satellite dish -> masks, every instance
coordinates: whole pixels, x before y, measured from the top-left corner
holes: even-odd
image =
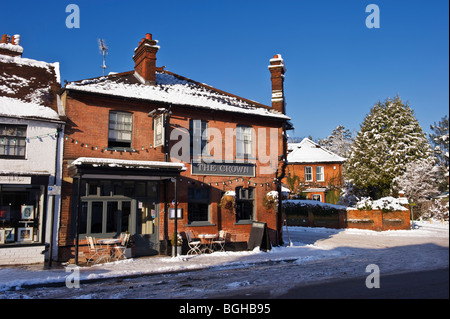
[[[108,53],[108,47],[106,44],[105,40],[101,39],[98,39],[98,43],[100,54],[102,54],[103,58],[103,62],[102,66],[103,72],[103,77],[105,74],[105,69],[107,68],[106,63],[106,56]]]

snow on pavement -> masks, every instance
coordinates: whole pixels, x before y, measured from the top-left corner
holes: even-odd
[[[184,271],[204,269],[237,269],[265,263],[290,262],[294,264],[306,264],[316,261],[324,261],[335,258],[344,258],[370,249],[370,253],[389,254],[385,259],[390,260],[386,267],[393,270],[404,266],[405,260],[402,259],[401,252],[417,254],[417,260],[413,264],[408,258],[408,264],[405,269],[418,270],[440,267],[448,267],[448,250],[449,226],[435,222],[434,224],[420,223],[418,229],[408,230],[378,232],[358,229],[330,229],[324,228],[288,227],[290,242],[285,231],[284,238],[288,244],[283,247],[273,247],[271,251],[265,252],[259,250],[235,252],[218,252],[198,256],[160,257],[155,257],[132,259],[87,267],[80,267],[80,280],[94,280]],[[62,267],[50,269],[46,269],[41,265],[34,266],[8,267],[0,267],[0,291],[9,290],[31,285],[44,285],[54,283],[64,284],[71,271]],[[245,280],[228,284],[230,288],[246,286]],[[428,249],[427,243],[445,247],[440,250]],[[394,250],[381,249],[390,247],[396,245]],[[446,255],[441,252],[446,249]]]

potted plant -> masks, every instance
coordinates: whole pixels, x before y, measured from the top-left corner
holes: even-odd
[[[177,240],[177,256],[181,255],[182,251],[182,246],[183,240],[180,234],[174,232],[172,235],[171,243],[172,245],[172,256],[175,256],[175,240]]]
[[[223,195],[219,204],[219,207],[223,209],[232,210],[234,209],[235,205],[235,192],[233,191],[226,191]]]
[[[277,208],[278,202],[278,192],[276,191],[270,191],[264,196],[263,200],[263,204],[267,209],[271,209],[275,210]]]

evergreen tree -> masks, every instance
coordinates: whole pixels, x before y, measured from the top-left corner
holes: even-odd
[[[391,185],[394,178],[402,175],[406,170],[406,165],[417,160],[429,158],[432,152],[431,148],[421,127],[415,117],[412,109],[401,101],[400,97],[396,96],[393,100],[389,98],[383,103],[379,102],[375,104],[364,120],[352,146],[349,157],[345,165],[345,176],[359,191],[360,195],[369,196],[376,199],[390,194]]]
[[[448,176],[449,168],[449,124],[448,117],[446,114],[437,125],[436,122],[432,125],[430,127],[433,133],[429,135],[429,139],[431,144],[433,148],[434,154],[437,160],[437,164],[439,168],[440,174],[440,190],[443,191],[447,189],[448,187],[446,176]]]

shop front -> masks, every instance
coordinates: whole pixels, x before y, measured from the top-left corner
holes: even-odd
[[[19,175],[9,175],[0,175],[0,265],[4,265],[28,263],[37,263],[44,262],[44,252],[46,248],[44,236],[45,232],[46,208],[46,194],[49,178],[49,174]]]
[[[129,233],[132,245],[132,257],[155,255],[159,253],[161,248],[160,228],[163,223],[164,209],[161,198],[164,181],[176,178],[185,168],[183,163],[177,163],[138,161],[125,161],[106,159],[78,158],[69,168],[69,174],[74,178],[72,202],[72,229],[74,229],[75,247],[75,259],[79,255],[80,243],[87,235],[97,238],[117,238],[122,233]]]

